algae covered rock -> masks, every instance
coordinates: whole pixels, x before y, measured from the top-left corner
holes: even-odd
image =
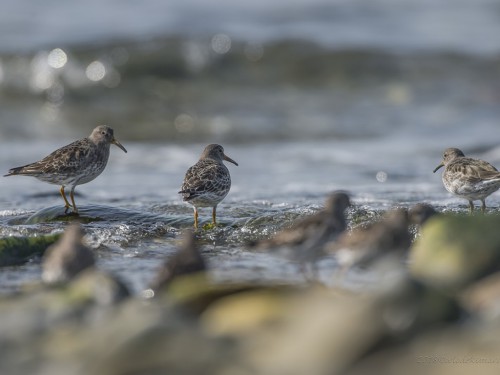
[[[10,266],[23,264],[33,256],[42,256],[46,249],[60,238],[60,234],[51,235],[30,237],[10,237],[0,238],[0,266]]]
[[[432,219],[423,227],[421,236],[413,245],[410,252],[410,270],[413,275],[427,283],[452,291],[462,288],[472,281],[488,274],[498,268],[500,264],[500,216],[473,216],[447,215],[439,218]]]

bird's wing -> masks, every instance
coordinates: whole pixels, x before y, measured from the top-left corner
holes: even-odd
[[[87,147],[86,142],[89,142],[88,139],[82,139],[60,148],[56,150],[41,160],[24,166],[11,169],[14,174],[23,174],[30,175],[47,174],[66,173],[78,170],[80,167],[82,161],[92,149]]]
[[[201,195],[213,192],[214,193],[220,192],[230,181],[229,175],[225,166],[210,161],[202,160],[187,170],[180,193],[184,195],[185,199],[191,199]]]
[[[500,179],[500,173],[494,166],[487,162],[482,160],[469,158],[462,158],[457,160],[462,162],[452,163],[447,166],[448,171],[452,173],[462,175],[466,179],[472,183],[476,183],[482,180],[496,179]],[[462,161],[466,160],[466,164]]]

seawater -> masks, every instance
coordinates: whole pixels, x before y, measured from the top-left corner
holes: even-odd
[[[96,125],[104,123],[115,129],[115,135],[129,151],[127,155],[114,147],[106,171],[91,183],[76,188],[78,205],[119,211],[120,220],[107,220],[85,224],[86,240],[98,256],[98,266],[118,274],[135,292],[145,289],[164,259],[175,251],[180,232],[192,225],[192,208],[182,202],[177,193],[187,168],[195,163],[206,143],[220,143],[240,167],[229,165],[234,186],[217,211],[223,228],[202,233],[202,250],[217,280],[270,280],[292,282],[303,281],[296,264],[281,256],[255,253],[245,247],[246,241],[267,236],[322,207],[327,193],[339,189],[349,191],[355,204],[348,217],[361,211],[374,216],[389,208],[427,202],[442,210],[465,210],[465,203],[445,192],[439,174],[432,173],[446,147],[459,147],[469,156],[479,157],[499,166],[500,40],[498,2],[494,0],[461,1],[451,0],[414,1],[384,0],[367,1],[321,0],[229,2],[188,0],[131,2],[91,0],[77,4],[60,1],[34,3],[0,0],[2,33],[0,40],[0,171],[33,162],[75,139],[87,136]],[[62,204],[57,188],[28,177],[0,178],[0,236],[45,234],[64,230],[63,223],[26,224],[24,220],[40,210]],[[23,266],[3,268],[0,274],[0,291],[9,292],[40,278],[40,259],[34,259]],[[320,261],[320,278],[327,283],[336,269],[335,258]],[[497,211],[500,196],[496,192],[486,202]],[[210,219],[210,210],[201,211],[202,220]],[[54,50],[62,60],[53,61]]]
[[[408,139],[404,145],[383,140],[349,141],[328,141],[225,145],[225,152],[239,163],[239,167],[229,165],[233,182],[229,196],[219,205],[218,216],[224,228],[203,232],[202,249],[216,280],[302,282],[304,277],[298,272],[298,265],[286,257],[274,254],[256,253],[245,246],[250,240],[264,237],[323,207],[325,196],[333,190],[347,190],[352,196],[356,209],[376,214],[394,207],[409,207],[418,202],[432,203],[438,210],[466,210],[465,204],[447,193],[442,186],[440,175],[431,172],[439,162],[442,150],[436,146],[423,151]],[[91,183],[77,187],[77,203],[82,208],[95,205],[121,210],[123,219],[86,223],[86,242],[96,251],[99,267],[117,274],[136,292],[146,289],[163,261],[177,249],[180,232],[192,226],[192,208],[181,201],[178,192],[186,169],[196,162],[204,144],[180,145],[130,142],[125,144],[130,153],[125,154],[113,146],[109,163],[104,173]],[[18,219],[28,217],[41,209],[62,204],[57,187],[40,182],[33,178],[17,176],[1,179],[2,193],[0,200],[0,236],[35,235],[63,231],[65,223],[22,224]],[[34,142],[29,144],[14,142],[2,146],[0,168],[5,171],[12,166],[29,162],[63,144],[52,142]],[[0,289],[4,292],[16,290],[27,282],[39,280],[40,259],[34,259],[25,265],[3,268],[1,275]],[[332,257],[320,261],[320,277],[326,282],[331,282],[337,265]],[[496,210],[500,196],[494,193],[488,200],[488,205]],[[210,221],[210,209],[201,211],[201,220]],[[486,154],[497,161],[500,157],[500,149]]]

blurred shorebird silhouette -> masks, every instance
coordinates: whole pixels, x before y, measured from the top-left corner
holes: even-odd
[[[268,239],[262,240],[250,245],[260,250],[266,249],[275,250],[285,247],[291,250],[292,254],[291,258],[299,263],[303,272],[306,274],[307,265],[311,263],[313,276],[316,276],[316,262],[320,257],[324,255],[324,248],[326,244],[336,239],[347,227],[345,215],[345,210],[351,205],[349,197],[345,192],[334,192],[328,196],[324,209],[295,223],[290,228],[284,229]]]
[[[429,204],[425,203],[418,203],[413,206],[408,210],[408,214],[410,222],[415,225],[421,226],[428,220],[432,217],[439,215],[439,214],[434,208],[434,207]]]
[[[158,290],[166,287],[176,278],[180,276],[202,272],[207,270],[206,264],[200,252],[194,232],[192,230],[188,230],[183,233],[182,243],[177,251],[166,259],[156,275],[156,277],[151,284],[151,289]]]
[[[95,265],[95,259],[92,250],[83,244],[83,239],[84,233],[80,224],[72,224],[66,228],[61,238],[47,249],[44,255],[42,263],[42,280],[49,284],[66,282],[69,281],[82,271]]]
[[[328,251],[335,254],[341,268],[340,275],[342,275],[349,269],[356,266],[366,267],[384,258],[391,257],[402,257],[406,252],[411,244],[412,237],[409,231],[410,220],[406,209],[398,208],[386,212],[381,219],[374,222],[364,227],[359,227],[343,234],[337,240],[328,247]]]

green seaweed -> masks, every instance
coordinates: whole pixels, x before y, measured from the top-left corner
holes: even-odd
[[[54,234],[56,235],[51,235],[31,237],[8,237],[0,238],[0,267],[18,265],[25,263],[30,258],[34,256],[41,256],[49,246],[58,240],[61,234]]]

